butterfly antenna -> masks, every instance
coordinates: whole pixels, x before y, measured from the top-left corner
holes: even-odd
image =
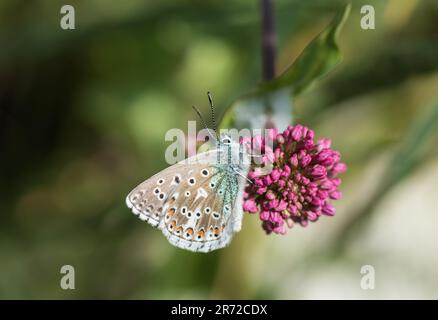
[[[214,135],[208,127],[199,110],[194,106],[191,107],[195,110],[195,111],[199,117],[203,125],[208,132],[211,137],[215,140],[217,140],[217,135]]]
[[[212,96],[210,92],[207,93],[207,94],[209,102],[211,109],[211,118],[213,130],[214,130],[216,134],[217,136],[217,129],[215,121],[215,117],[214,108],[213,100]]]
[[[253,184],[254,184],[253,181],[252,181],[246,176],[239,171],[238,170],[234,170],[235,173],[240,176],[244,178],[248,183]]]

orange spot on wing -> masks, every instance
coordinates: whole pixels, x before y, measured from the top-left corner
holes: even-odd
[[[168,216],[170,217],[174,215],[176,210],[174,209],[176,208],[169,208],[167,211]]]
[[[201,238],[204,238],[205,234],[204,230],[201,230],[197,232],[197,236]]]

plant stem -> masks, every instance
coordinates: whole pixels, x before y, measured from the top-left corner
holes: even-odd
[[[263,80],[267,81],[272,80],[275,76],[275,66],[276,44],[276,36],[274,24],[274,0],[261,0],[262,22],[262,58]]]

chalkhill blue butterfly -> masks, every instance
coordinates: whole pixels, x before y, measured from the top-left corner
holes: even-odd
[[[218,136],[214,127],[215,134],[210,136],[215,140],[215,148],[188,158],[165,169],[140,184],[129,193],[126,199],[127,206],[142,220],[161,230],[171,244],[180,248],[196,252],[207,252],[225,247],[231,242],[233,235],[241,229],[243,214],[242,202],[244,190],[250,165],[250,156],[238,142],[234,141],[227,135]],[[212,111],[212,118],[214,126],[214,110],[211,95],[207,93]]]

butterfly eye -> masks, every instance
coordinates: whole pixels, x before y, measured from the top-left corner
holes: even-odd
[[[227,137],[226,137],[222,139],[222,143],[225,144],[230,144],[231,143],[231,139]]]

